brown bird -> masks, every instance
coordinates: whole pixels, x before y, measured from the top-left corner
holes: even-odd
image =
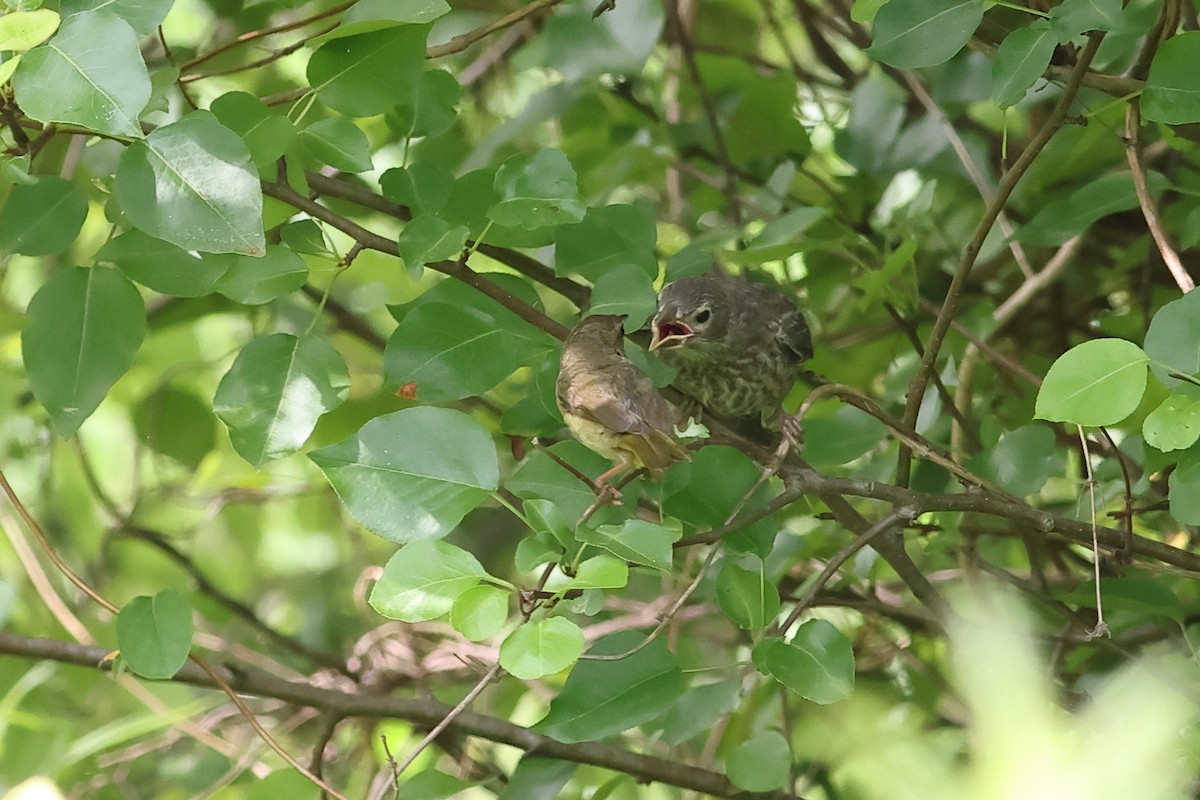
[[[664,287],[659,297],[659,308],[652,321],[651,350],[660,350],[664,361],[679,371],[673,385],[713,414],[735,423],[751,422],[762,438],[757,422],[769,430],[780,430],[782,415],[781,403],[802,371],[802,364],[812,356],[811,336],[805,319],[792,300],[777,290],[742,277],[708,274],[678,280]]]
[[[624,316],[596,315],[583,318],[571,332],[564,345],[556,388],[557,405],[568,427],[581,443],[614,462],[614,466],[596,479],[597,486],[606,487],[609,480],[629,467],[644,467],[656,476],[674,461],[690,459],[690,455],[675,438],[672,410],[649,378],[627,359],[624,351],[623,328]]]

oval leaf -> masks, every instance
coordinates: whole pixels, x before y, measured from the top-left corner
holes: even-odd
[[[716,590],[717,602],[722,611],[741,628],[749,630],[760,630],[779,613],[780,601],[777,588],[763,579],[760,573],[744,569],[734,563],[726,563],[718,576]]]
[[[741,744],[726,760],[726,770],[730,781],[743,790],[751,792],[766,792],[784,787],[787,782],[791,765],[791,755],[787,740],[780,734],[774,731],[764,731]]]
[[[232,263],[229,256],[200,253],[186,250],[148,235],[137,229],[131,229],[106,243],[97,254],[98,260],[114,264],[130,279],[158,292],[178,297],[196,297],[210,294],[218,281],[229,269]]]
[[[325,42],[314,52],[307,66],[307,79],[323,102],[331,108],[350,117],[366,117],[386,112],[411,93],[425,60],[428,25],[403,25]]]
[[[1099,426],[1115,424],[1129,416],[1140,402],[1146,386],[1148,356],[1138,346],[1125,340],[1108,338],[1089,341],[1072,348],[1055,361],[1048,372],[1037,396],[1034,416],[1050,421],[1065,422],[1086,426]]]
[[[228,427],[233,448],[252,465],[259,467],[266,461],[293,453],[304,444],[322,414],[340,405],[349,391],[349,377],[345,361],[326,341],[313,337],[298,337],[282,333],[255,339],[244,348],[218,386],[213,402],[215,412]]]
[[[982,20],[985,4],[984,0],[896,0],[885,4],[876,15],[873,28],[874,42],[868,51],[875,57],[897,68],[907,69],[937,65],[947,61],[964,47]]]
[[[1167,452],[1189,448],[1200,438],[1200,401],[1181,394],[1172,394],[1147,416],[1143,423],[1143,435],[1147,444],[1161,451]]]
[[[47,43],[24,54],[12,80],[18,104],[28,116],[41,122],[66,122],[111,135],[140,137],[142,133],[137,117],[151,97],[151,82],[139,49],[136,34],[126,21],[105,11],[89,11],[64,19],[57,35]]]
[[[532,680],[559,672],[575,663],[584,648],[584,636],[582,630],[572,622],[562,617],[550,617],[520,626],[509,635],[500,647],[499,660],[502,667],[516,678],[523,680]]]
[[[833,703],[848,696],[853,689],[855,668],[850,641],[826,620],[813,619],[800,626],[792,640],[786,643],[778,638],[765,640],[755,647],[752,654],[755,666],[762,672],[773,677],[782,684],[803,697],[819,704]]]
[[[459,411],[432,407],[409,408],[369,421],[356,435],[340,443],[312,452],[309,457],[320,467],[351,514],[369,528],[392,541],[405,542],[444,537],[471,510],[497,488],[500,476],[496,448],[490,436],[478,423]]]
[[[632,654],[616,660],[581,660],[568,677],[559,695],[551,702],[549,712],[534,728],[540,732],[564,743],[598,740],[649,721],[669,711],[686,687],[683,674],[662,638],[657,638]],[[618,655],[629,651],[641,644],[643,635],[629,632],[606,637],[595,644],[589,652],[601,655]]]
[[[37,256],[48,255],[64,251],[74,242],[87,216],[88,205],[86,196],[73,182],[56,177],[42,177],[32,184],[15,184],[0,213],[0,252]]]
[[[31,388],[40,403],[48,410],[56,428],[64,436],[71,436],[99,404],[115,381],[127,371],[144,337],[146,322],[144,306],[136,288],[117,271],[105,268],[70,268],[58,272],[38,291],[29,304],[26,326],[22,336],[22,350]]]
[[[481,641],[497,634],[503,627],[507,618],[509,593],[499,588],[488,585],[478,585],[466,590],[455,599],[450,611],[450,624],[470,641]]]
[[[59,28],[60,20],[58,13],[48,9],[36,9],[34,10],[9,12],[0,18],[0,51],[22,51],[30,49],[48,39]]]
[[[193,628],[190,606],[185,598],[174,589],[164,589],[152,598],[148,596],[139,596],[128,602],[119,612],[116,619],[117,644],[122,658],[131,671],[146,679],[168,679],[175,675],[187,659],[192,644]]]
[[[370,605],[383,616],[408,622],[419,622],[434,619],[450,611],[457,598],[480,581],[487,573],[474,556],[465,550],[440,541],[421,541],[407,545],[397,552],[387,563],[369,598]]]
[[[1178,386],[1183,380],[1170,376],[1172,372],[1193,376],[1200,375],[1200,289],[1193,289],[1182,297],[1166,304],[1155,313],[1145,337],[1145,352],[1152,360],[1151,369],[1166,386]]]
[[[1141,99],[1141,112],[1147,120],[1171,124],[1180,124],[1200,121],[1200,85],[1196,80],[1196,66],[1200,61],[1200,31],[1191,31],[1176,35],[1165,41],[1157,51],[1151,64]]]
[[[502,199],[488,210],[488,217],[500,225],[522,228],[537,228],[546,226],[580,222],[585,217],[585,207],[577,188],[576,175],[565,155],[560,150],[542,149],[529,160],[522,156],[512,156],[496,172],[494,187]]]
[[[143,141],[134,143],[122,154],[116,175],[115,192],[120,205],[134,225],[149,234],[192,251],[261,255],[266,247],[262,224],[262,194],[258,175],[243,141],[208,112],[195,112],[174,123],[156,129]]]

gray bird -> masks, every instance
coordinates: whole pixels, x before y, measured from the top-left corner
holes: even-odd
[[[596,479],[597,486],[604,487],[611,478],[629,467],[644,467],[656,476],[674,461],[690,459],[690,453],[676,440],[672,410],[650,379],[625,358],[623,328],[624,316],[594,315],[582,319],[571,332],[564,345],[556,388],[557,404],[566,424],[581,443],[614,462],[614,466]]]
[[[674,281],[660,292],[658,312],[653,316],[650,349],[660,351],[664,361],[679,371],[673,385],[713,414],[731,421],[758,421],[769,430],[780,430],[782,413],[781,403],[802,371],[802,364],[812,356],[811,334],[804,317],[790,298],[768,286],[721,274],[708,274]]]

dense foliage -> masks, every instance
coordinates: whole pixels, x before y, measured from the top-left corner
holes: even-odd
[[[1200,293],[1191,290],[1200,230],[1200,33],[1194,1],[1064,0],[1058,4],[941,0],[547,0],[489,6],[431,0],[260,0],[8,0],[0,24],[0,197],[0,791],[23,797],[673,798],[755,796],[812,798],[1184,798],[1200,760],[1189,730],[1200,696],[1193,650],[1200,568]],[[624,314],[633,333],[654,313],[657,288],[715,265],[771,283],[797,299],[812,327],[816,354],[786,405],[804,427],[803,450],[780,458],[713,420],[686,431],[692,459],[623,485],[620,504],[598,503],[590,481],[610,464],[568,436],[553,399],[561,341],[582,312]],[[628,356],[664,387],[672,375],[632,334]]]

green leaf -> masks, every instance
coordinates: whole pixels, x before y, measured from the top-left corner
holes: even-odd
[[[1190,376],[1200,375],[1200,289],[1194,289],[1182,297],[1166,304],[1153,316],[1145,337],[1145,351],[1151,360],[1151,369],[1159,380],[1169,387],[1174,387],[1186,382],[1171,376],[1172,372]]]
[[[57,271],[38,291],[30,302],[26,315],[26,326],[22,335],[22,351],[31,389],[38,400],[49,412],[56,429],[64,436],[71,436],[99,404],[115,381],[129,368],[144,336],[146,324],[144,307],[140,296],[131,283],[115,270],[70,268]]]
[[[663,510],[687,524],[700,528],[719,527],[760,477],[760,470],[748,457],[733,448],[725,446],[707,446],[698,451],[691,462],[676,464],[663,479],[664,498]]]
[[[1196,491],[1200,483],[1200,446],[1193,446],[1180,457],[1177,467],[1169,476],[1169,509],[1172,516],[1182,524],[1191,525],[1200,524],[1200,491]]]
[[[767,792],[785,787],[788,781],[792,760],[787,739],[776,731],[763,731],[739,745],[726,759],[726,773],[733,784],[748,792]]]
[[[244,141],[256,167],[261,170],[271,168],[298,135],[291,121],[284,115],[275,113],[260,99],[248,93],[233,91],[216,98],[210,105],[210,110],[221,124],[233,131]]]
[[[791,690],[815,703],[828,704],[843,699],[851,693],[854,683],[854,658],[849,640],[827,621],[814,618],[800,626],[790,643],[777,638],[765,640],[755,647],[752,654],[754,663],[759,671],[774,678]]]
[[[135,407],[133,413],[134,428],[139,440],[159,454],[169,457],[194,470],[205,456],[214,449],[216,438],[216,422],[210,403],[188,390],[168,385],[152,392]]]
[[[716,587],[716,598],[721,611],[741,628],[748,630],[761,630],[779,613],[780,599],[776,586],[764,580],[760,572],[745,569],[729,561],[722,568],[718,576]]]
[[[1102,577],[1100,581],[1101,597],[1106,617],[1113,612],[1135,613],[1138,618],[1150,618],[1163,617],[1184,623],[1185,611],[1179,598],[1169,586],[1155,579],[1139,577],[1124,576],[1120,577]],[[1088,608],[1096,608],[1096,596],[1095,581],[1090,581],[1063,595],[1061,600]]]
[[[1066,42],[1079,35],[1091,31],[1114,31],[1120,24],[1122,5],[1121,0],[1065,0],[1050,11],[1050,24],[1059,41]]]
[[[490,585],[476,585],[458,595],[450,610],[450,624],[470,641],[481,641],[499,633],[507,620],[509,596],[508,592]]]
[[[114,14],[129,24],[138,36],[145,36],[150,34],[162,23],[175,0],[62,0],[60,4],[60,12],[63,18],[91,11],[102,11]]]
[[[1036,417],[1050,421],[1068,422],[1089,427],[1115,424],[1132,414],[1140,402],[1146,386],[1148,356],[1136,345],[1123,339],[1100,339],[1086,342],[1070,349],[1051,366],[1038,393],[1035,408]]]
[[[303,258],[288,247],[277,245],[268,245],[264,256],[260,258],[238,255],[230,257],[231,267],[215,282],[215,291],[237,302],[247,305],[259,305],[292,293],[301,288],[309,277],[308,267]]]
[[[135,33],[125,21],[107,12],[96,11],[78,14],[63,20],[58,33],[47,43],[25,53],[12,80],[17,101],[25,115],[41,122],[71,123],[109,135],[140,137],[142,133],[137,117],[151,97],[151,83],[139,50]]]
[[[733,263],[742,264],[757,264],[784,259],[802,250],[804,245],[803,235],[805,231],[828,213],[825,208],[804,207],[793,210],[766,224],[744,250],[732,250],[725,253],[726,258]]]
[[[281,333],[254,339],[242,350],[218,386],[213,403],[215,413],[228,427],[233,448],[254,467],[261,467],[265,462],[291,454],[304,445],[321,415],[340,405],[348,394],[350,381],[346,365],[341,356],[323,339]]]
[[[464,248],[468,232],[465,226],[452,227],[439,217],[432,215],[415,216],[402,230],[397,241],[399,255],[412,280],[420,280],[424,265],[430,262],[448,259],[458,255]]]
[[[1200,437],[1200,400],[1178,393],[1170,395],[1153,411],[1147,416],[1143,423],[1143,435],[1147,444],[1161,451],[1166,452],[1190,448]]]
[[[37,10],[11,12],[0,18],[0,51],[25,51],[40,44],[54,34],[60,23],[59,14],[49,9],[35,9]]]
[[[622,560],[606,553],[585,560],[579,564],[575,576],[570,579],[568,585],[570,589],[604,589],[623,588],[628,584],[629,572],[628,565]]]
[[[476,558],[469,552],[445,542],[427,540],[408,543],[391,557],[385,566],[369,597],[369,604],[382,616],[407,622],[420,622],[434,619],[449,612],[458,598],[488,575]]]
[[[1000,108],[1007,108],[1023,100],[1029,89],[1042,75],[1049,63],[1058,42],[1048,22],[1040,20],[1026,27],[1018,29],[1008,34],[997,50],[992,72],[992,94]]]
[[[339,24],[335,29],[311,40],[310,46],[317,47],[331,40],[367,33],[403,25],[429,23],[449,12],[450,8],[444,0],[409,0],[400,4],[392,0],[360,0],[343,14]]]
[[[340,171],[352,173],[364,172],[372,169],[371,146],[365,134],[350,120],[344,117],[334,117],[318,121],[299,132],[298,137],[308,155],[319,165],[327,165]]]
[[[387,118],[388,125],[401,136],[407,138],[437,136],[451,128],[458,119],[457,106],[461,93],[461,88],[456,78],[451,73],[441,69],[430,69],[420,73],[411,93],[400,101]]]
[[[1047,426],[1029,424],[1003,434],[995,445],[983,454],[981,473],[1017,496],[1027,496],[1037,493],[1051,476],[1060,472],[1062,468],[1062,455],[1056,444],[1053,433]]]
[[[558,696],[552,700],[547,714],[534,729],[561,742],[568,743],[598,740],[654,719],[669,710],[685,688],[684,675],[662,639],[656,638],[636,652],[616,660],[581,660],[571,672]],[[627,632],[606,637],[595,644],[589,652],[598,655],[620,655],[641,644],[642,634]]]
[[[492,388],[519,366],[530,363],[554,347],[547,335],[527,323],[516,325],[497,324],[499,319],[481,308],[434,303],[424,303],[407,314],[389,339],[384,356],[385,383],[396,386],[415,381],[417,396],[422,401],[445,401],[478,395]]]
[[[565,796],[559,792],[577,770],[580,765],[574,762],[542,758],[526,752],[509,776],[496,800],[553,800]],[[592,800],[606,800],[598,793],[592,796]]]
[[[1085,230],[1095,222],[1108,215],[1137,208],[1139,203],[1130,173],[1126,170],[1104,174],[1074,190],[1065,198],[1046,203],[1018,233],[1017,238],[1024,243],[1043,246],[1056,246]],[[1157,194],[1166,184],[1162,174],[1151,172],[1146,177],[1152,195]]]
[[[673,561],[673,544],[683,536],[678,526],[664,525],[638,519],[627,519],[620,525],[602,525],[594,529],[582,527],[575,534],[580,542],[601,547],[621,559],[646,566],[667,573],[671,572]]]
[[[868,52],[876,58],[896,68],[907,69],[937,65],[947,61],[964,47],[981,22],[985,6],[984,0],[893,0],[884,5],[875,16],[873,26],[873,43]]]
[[[1200,31],[1188,31],[1169,38],[1159,47],[1151,63],[1141,101],[1142,116],[1147,120],[1170,124],[1180,124],[1200,121],[1200,88],[1195,79],[1195,67],[1200,61]]]
[[[178,121],[158,128],[145,139],[129,146],[121,157],[116,176],[116,198],[132,223],[147,233],[188,250],[218,253],[233,252],[259,256],[266,249],[262,224],[262,194],[258,176],[243,141],[208,112],[193,112]]]
[[[736,708],[741,688],[737,680],[727,680],[688,689],[676,702],[663,722],[663,739],[669,745],[678,746],[709,730],[723,717]]]
[[[521,680],[532,680],[562,671],[576,662],[584,648],[584,635],[579,627],[563,617],[550,617],[519,626],[505,640],[500,647],[499,658],[500,665],[513,676]]]
[[[626,329],[632,331],[641,328],[657,308],[657,299],[650,277],[638,266],[627,264],[608,269],[595,283],[590,299],[588,314],[610,314],[627,316]]]
[[[45,176],[32,183],[13,186],[6,202],[0,210],[0,253],[17,253],[29,256],[42,256],[63,252],[75,241],[87,216],[88,204],[86,196],[73,182],[57,177]]]
[[[168,679],[174,676],[186,661],[192,644],[193,628],[190,606],[185,598],[175,590],[167,588],[152,597],[139,596],[132,599],[121,609],[116,618],[116,630],[117,644],[123,661],[135,674],[147,679]]]
[[[554,230],[555,252],[555,266],[557,274],[577,273],[595,282],[604,279],[613,268],[640,270],[648,280],[658,277],[658,262],[654,251],[657,235],[653,216],[644,207],[631,205],[610,205],[587,209],[583,219],[574,224],[562,225]]]
[[[499,469],[496,448],[486,430],[465,414],[449,409],[417,406],[370,420],[356,435],[344,441],[310,453],[309,457],[320,467],[348,510],[363,524],[388,539],[401,543],[444,537],[469,512],[499,486]]]
[[[210,294],[220,278],[232,265],[232,258],[227,255],[204,254],[193,251],[187,251],[132,228],[106,243],[97,254],[97,260],[114,264],[130,279],[163,294],[179,297],[196,297]]]
[[[321,256],[325,258],[333,259],[337,256],[330,248],[320,226],[313,219],[302,219],[284,225],[280,231],[280,237],[283,243],[297,253]]]
[[[576,175],[565,155],[560,150],[542,149],[530,159],[519,155],[511,157],[503,163],[496,173],[494,187],[501,199],[487,211],[488,218],[503,226],[535,228],[579,222],[585,217],[585,206],[576,186]]]
[[[559,507],[549,500],[541,499],[530,499],[523,502],[523,510],[534,533],[547,533],[565,548],[574,548],[575,542],[574,523],[567,518]]]
[[[334,110],[351,117],[369,117],[386,112],[410,94],[419,77],[425,59],[428,25],[403,25],[332,40],[321,45],[312,55],[307,66],[307,79],[323,102]]]
[[[414,217],[424,214],[436,214],[445,206],[454,188],[455,180],[452,170],[444,162],[434,159],[418,160],[406,167],[389,169],[380,178],[380,188],[385,197],[410,209]]]

